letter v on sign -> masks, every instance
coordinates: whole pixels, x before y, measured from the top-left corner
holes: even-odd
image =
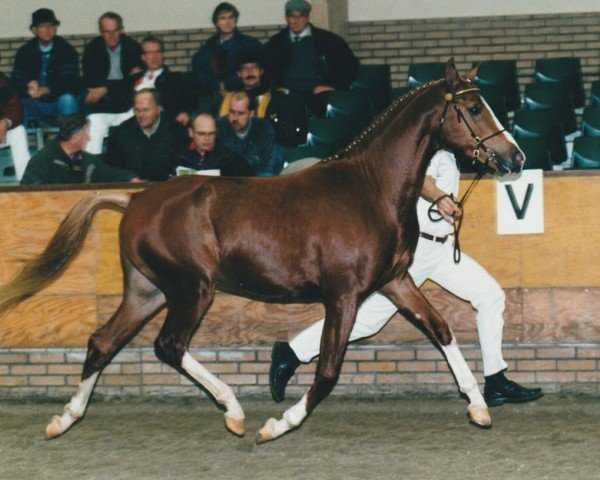
[[[519,206],[515,195],[514,190],[512,185],[505,185],[506,190],[517,219],[521,220],[525,217],[534,188],[534,184],[530,183],[527,186],[526,193],[523,202],[522,206]]]

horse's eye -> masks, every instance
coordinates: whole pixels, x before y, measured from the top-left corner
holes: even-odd
[[[482,110],[481,104],[478,104],[468,109],[469,114],[473,117],[479,116],[481,114]]]

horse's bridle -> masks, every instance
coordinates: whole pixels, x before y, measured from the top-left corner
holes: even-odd
[[[446,82],[447,92],[444,97],[447,102],[442,116],[440,120],[440,129],[443,125],[448,107],[451,103],[457,115],[458,122],[463,121],[477,147],[473,151],[473,158],[478,159],[481,155],[482,150],[486,155],[484,167],[488,167],[489,162],[495,158],[495,152],[490,148],[485,145],[485,141],[503,133],[507,130],[503,128],[487,136],[482,139],[476,134],[474,129],[462,111],[458,106],[457,100],[459,96],[472,92],[478,92],[481,90],[477,87],[470,87],[456,91]]]

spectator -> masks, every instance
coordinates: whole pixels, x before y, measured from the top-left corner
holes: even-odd
[[[343,39],[337,35],[312,25],[309,18],[311,6],[306,0],[288,0],[285,6],[287,26],[269,40],[264,49],[267,73],[272,79],[275,87],[284,87],[293,92],[302,95],[309,108],[318,116],[324,116],[327,102],[324,93],[328,91],[348,89],[358,73],[359,62]]]
[[[106,165],[99,156],[93,155],[83,151],[89,132],[88,122],[84,115],[79,113],[58,117],[59,133],[57,137],[34,155],[27,166],[21,182],[22,185],[35,184],[65,184],[91,182],[112,182],[139,181],[135,173]]]
[[[209,38],[205,43],[194,55],[192,59],[192,75],[196,93],[200,95],[209,95],[222,93],[226,90],[238,90],[242,88],[240,80],[236,74],[236,67],[235,62],[237,53],[243,49],[250,49],[257,52],[261,52],[261,44],[257,39],[240,33],[237,27],[239,13],[236,7],[230,3],[224,2],[216,6],[212,16],[212,21],[218,33]]]
[[[145,88],[134,93],[133,105],[134,117],[127,120],[114,130],[109,137],[106,156],[107,163],[120,168],[134,171],[139,178],[151,181],[158,181],[168,179],[174,172],[174,165],[171,161],[185,141],[185,131],[181,125],[169,119],[163,112],[160,90]]]
[[[296,95],[291,95],[284,88],[272,89],[265,80],[262,59],[261,55],[252,50],[241,50],[237,57],[237,75],[241,79],[244,91],[256,101],[256,107],[255,116],[259,118],[266,118],[274,129],[276,142],[281,145],[288,146],[294,146],[305,143],[308,127],[308,113],[303,100]],[[219,110],[219,116],[228,115],[230,103],[234,92],[225,92]]]
[[[18,90],[19,94],[23,99],[24,107],[25,121],[46,117],[53,117],[77,112],[79,108],[77,96],[81,88],[78,67],[78,55],[74,47],[61,37],[56,35],[57,27],[60,23],[51,9],[42,8],[35,11],[32,15],[32,22],[30,28],[35,37],[30,40],[18,49],[11,78]]]
[[[142,59],[142,50],[139,43],[123,33],[123,18],[115,12],[106,12],[98,20],[100,35],[96,37],[87,44],[84,51],[82,61],[83,83],[86,90],[84,110],[88,113],[98,113],[102,112],[115,113],[126,111],[130,108],[131,100],[131,86],[128,82],[128,77],[141,72],[144,67]]]
[[[273,176],[279,173],[283,165],[283,152],[275,143],[275,137],[274,130],[266,119],[255,117],[256,103],[255,99],[251,99],[246,92],[235,92],[231,98],[228,115],[220,118],[218,122],[218,138],[226,147],[240,155],[242,155],[255,172],[261,176]]]
[[[21,100],[14,90],[9,86],[8,81],[5,75],[0,74],[0,146],[6,144],[10,147],[14,166],[16,178],[19,182],[22,177],[30,157],[28,145],[27,133],[25,127],[21,124],[23,120],[23,104]]]
[[[219,175],[230,176],[254,176],[254,172],[250,166],[243,157],[225,147],[217,138],[217,125],[215,119],[210,114],[204,113],[198,113],[193,116],[189,130],[189,136],[192,140],[189,149],[179,155],[175,160],[178,165],[200,171],[205,170],[219,170]]]
[[[127,81],[129,93],[150,88],[160,91],[164,109],[164,114],[170,123],[173,119],[185,126],[190,118],[186,110],[189,103],[188,89],[181,75],[177,72],[172,72],[164,63],[164,45],[161,39],[150,34],[141,41],[144,69],[140,72],[128,77]],[[122,113],[100,113],[90,115],[90,140],[87,146],[87,150],[92,153],[101,153],[103,141],[107,135],[111,126],[117,126],[134,116],[134,111],[130,108]]]

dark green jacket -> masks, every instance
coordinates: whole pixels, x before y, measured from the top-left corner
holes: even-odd
[[[83,151],[77,154],[75,161],[71,162],[67,155],[61,147],[59,141],[55,139],[49,143],[32,157],[27,166],[21,182],[22,185],[41,184],[65,184],[99,182],[127,182],[136,176],[134,172],[125,170],[108,165],[97,155],[93,155]]]

